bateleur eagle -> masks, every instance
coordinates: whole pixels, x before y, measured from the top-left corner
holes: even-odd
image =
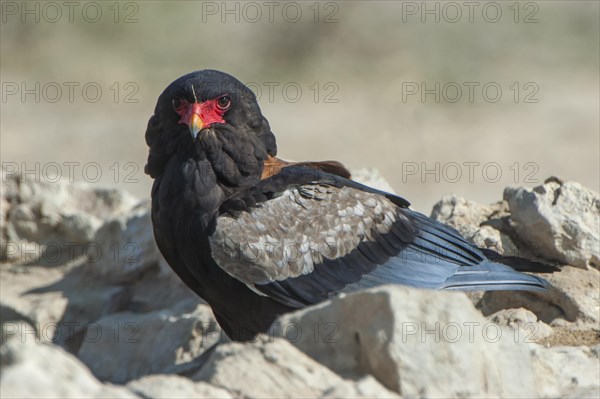
[[[248,340],[267,329],[278,315],[325,300],[338,293],[390,283],[430,289],[463,290],[545,290],[549,285],[544,279],[514,270],[528,270],[534,262],[517,258],[504,258],[495,252],[478,248],[464,239],[456,230],[410,209],[408,200],[349,180],[349,172],[338,162],[290,163],[276,159],[276,141],[252,91],[230,75],[215,70],[202,70],[185,75],[171,83],[160,96],[146,132],[149,155],[145,170],[154,180],[152,191],[152,220],[156,242],[165,259],[182,280],[210,305],[219,323],[232,340]]]

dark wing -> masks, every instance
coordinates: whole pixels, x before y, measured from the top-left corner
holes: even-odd
[[[322,301],[339,292],[392,283],[434,289],[543,289],[545,282],[535,277],[519,273],[506,266],[489,261],[478,248],[467,242],[453,229],[407,208],[408,202],[400,198],[339,177],[316,171],[303,172],[302,167],[263,181],[255,188],[226,202],[209,239],[213,258],[220,267],[261,295],[265,295],[289,306],[300,307]]]

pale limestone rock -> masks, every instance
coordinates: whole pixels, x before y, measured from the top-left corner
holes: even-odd
[[[48,181],[38,181],[34,178],[23,180],[20,176],[8,174],[2,169],[2,207],[1,224],[2,242],[0,260],[13,263],[35,263],[56,266],[72,262],[72,252],[78,257],[84,256],[90,251],[94,250],[92,243],[96,231],[102,224],[104,219],[121,212],[126,212],[138,201],[127,192],[114,189],[96,188],[86,183],[70,182],[64,178]]]
[[[387,387],[406,397],[557,397],[596,391],[598,387],[598,349],[563,347],[546,348],[519,338],[511,331],[483,318],[472,306],[464,294],[421,290],[392,286],[386,286],[348,295],[280,317],[271,334],[285,336],[299,349],[342,376],[355,379],[370,374]],[[496,314],[498,322],[508,325],[537,320],[530,312],[522,310]]]
[[[119,214],[105,223],[97,232],[93,241],[99,246],[102,256],[87,260],[94,266],[96,272],[103,277],[115,282],[134,280],[151,267],[160,264],[162,257],[155,242],[150,213],[150,201],[142,201],[129,212]]]
[[[434,206],[430,217],[455,228],[467,239],[479,247],[491,249],[506,256],[520,256],[527,255],[514,243],[512,239],[505,231],[509,228],[508,221],[509,212],[507,202],[499,202],[485,206],[455,195],[445,196]]]
[[[130,381],[127,386],[131,391],[145,398],[167,399],[176,398],[192,398],[229,399],[234,397],[227,390],[214,386],[204,382],[194,382],[187,378],[175,375],[156,374],[143,377],[137,380]]]
[[[404,396],[486,397],[537,396],[527,346],[514,343],[512,337],[502,333],[502,328],[488,321],[477,312],[463,293],[439,292],[395,286],[385,286],[352,294],[280,317],[272,333],[286,335],[301,350],[343,376],[359,376],[371,374],[386,387]],[[290,336],[291,326],[302,333]]]
[[[55,343],[75,352],[80,344],[81,335],[89,324],[104,316],[122,309],[129,301],[131,295],[129,287],[109,285],[96,279],[87,269],[87,265],[69,269],[34,266],[12,267],[1,265],[2,279],[0,279],[0,292],[2,292],[0,303],[5,332],[10,335],[17,335],[40,342]],[[25,321],[27,326],[20,322]]]
[[[139,397],[125,388],[100,383],[78,359],[54,345],[40,344],[28,341],[23,342],[19,339],[13,338],[0,347],[1,362],[0,389],[0,397],[5,398],[136,398]]]
[[[535,313],[538,319],[552,326],[560,326],[571,325],[577,329],[600,329],[600,271],[592,268],[585,270],[564,265],[559,272],[544,275],[554,288],[545,294],[525,292],[490,291],[485,293],[479,305],[484,314],[488,315],[502,309],[525,307]]]
[[[117,383],[124,383],[148,374],[163,373],[176,365],[192,361],[220,339],[221,331],[209,307],[193,300],[188,300],[169,309],[139,314],[128,312],[116,313],[105,317],[92,324],[88,329],[78,354],[83,363],[87,365],[97,378]]]
[[[521,240],[537,253],[548,259],[554,259],[563,263],[582,268],[593,267],[600,269],[600,196],[592,190],[586,188],[575,182],[563,182],[555,178],[550,178],[542,185],[532,189],[522,188],[506,188],[504,192],[504,199],[508,202],[515,231]]]
[[[362,169],[351,170],[352,180],[354,180],[365,185],[387,192],[395,194],[396,193],[393,188],[381,174],[377,169],[373,168],[360,168]]]
[[[556,288],[545,295],[522,292],[488,292],[477,302],[487,319],[472,307],[464,294],[384,287],[350,295],[281,317],[271,333],[287,337],[291,343],[262,336],[254,342],[221,344],[197,373],[198,356],[223,336],[209,308],[178,279],[159,255],[152,235],[148,201],[134,207],[127,193],[97,190],[76,186],[32,184],[11,178],[2,181],[2,239],[10,235],[47,251],[49,242],[90,241],[102,256],[90,252],[51,259],[55,254],[45,252],[40,262],[58,267],[0,265],[0,321],[2,325],[2,397],[36,397],[46,393],[53,397],[186,397],[394,397],[402,396],[513,397],[598,397],[597,381],[600,331],[600,271],[564,266],[560,272],[545,276]],[[517,233],[506,201],[485,207],[458,197],[446,197],[434,208],[434,217],[453,226],[474,243],[511,256],[531,253]],[[582,204],[594,203],[578,187],[553,181],[545,184],[547,193],[534,192],[542,198],[553,192],[561,215],[567,216],[565,209],[594,215],[595,208],[583,209]],[[38,344],[51,341],[79,355],[99,379],[129,384],[124,388],[99,383],[83,365],[55,345]],[[31,249],[23,245],[16,257],[5,257],[8,247],[3,244],[3,259],[31,262],[37,258],[23,253]],[[390,191],[376,180],[381,178],[376,171],[367,171],[364,183]],[[587,347],[545,347],[527,342],[540,338],[543,345],[591,345]],[[564,229],[570,222],[555,217],[553,223]],[[196,372],[192,379],[165,373]],[[23,382],[40,379],[40,386]],[[58,248],[59,255],[65,255],[65,247]],[[529,326],[537,326],[533,337]]]
[[[532,343],[537,342],[552,335],[552,328],[543,322],[538,320],[534,313],[526,309],[522,308],[514,309],[501,310],[488,317],[489,320],[507,329],[507,334],[512,335],[514,342],[521,342]]]
[[[264,336],[260,336],[253,343],[232,343],[220,345],[199,372],[191,378],[195,381],[205,381],[233,392],[236,397],[272,398],[306,398],[335,397],[336,393],[345,397],[397,397],[394,393],[387,390],[373,379],[365,379],[358,382],[345,380],[324,366],[316,362],[282,339]]]
[[[543,348],[538,346],[532,350],[532,355],[534,370],[536,377],[536,383],[539,389],[539,394],[544,397],[571,396],[578,391],[581,396],[585,392],[598,392],[600,385],[600,363],[597,358],[593,358],[590,348],[584,347],[561,347]]]

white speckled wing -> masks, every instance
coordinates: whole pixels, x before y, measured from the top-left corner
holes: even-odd
[[[397,206],[383,196],[347,187],[339,188],[327,185],[309,184],[286,190],[278,197],[263,203],[249,212],[242,212],[237,218],[227,215],[219,216],[214,234],[210,238],[212,255],[218,265],[231,275],[250,286],[283,280],[311,273],[315,265],[322,264],[324,259],[335,259],[346,255],[356,248],[361,241],[374,240],[375,236],[387,233],[398,217]]]

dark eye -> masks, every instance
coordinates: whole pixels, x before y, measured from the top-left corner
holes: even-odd
[[[176,110],[180,109],[183,104],[182,100],[178,98],[174,97],[172,100],[172,105],[175,110]]]
[[[218,98],[216,104],[219,109],[223,111],[228,109],[230,107],[231,103],[229,96],[225,95]]]

